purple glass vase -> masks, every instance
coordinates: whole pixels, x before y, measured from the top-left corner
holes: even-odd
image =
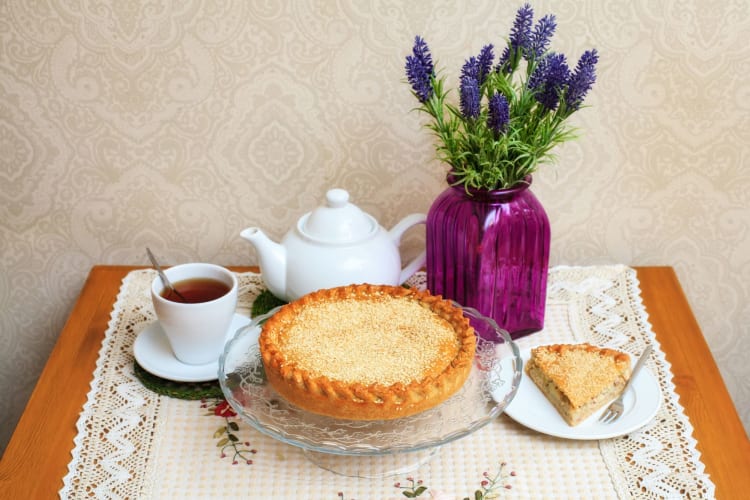
[[[515,339],[542,329],[544,321],[550,240],[549,220],[541,204],[529,189],[532,177],[528,176],[525,181],[511,188],[498,190],[467,190],[463,185],[451,186],[438,196],[429,210],[426,223],[426,258],[427,286],[431,292],[478,310],[482,314],[493,319]],[[477,332],[488,340],[497,340],[493,332]],[[447,183],[451,184],[455,181],[449,174]]]

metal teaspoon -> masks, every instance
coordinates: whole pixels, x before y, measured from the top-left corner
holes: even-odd
[[[164,286],[184,301],[187,302],[187,299],[178,291],[174,287],[168,279],[149,248],[146,246],[147,253],[150,260],[153,266],[156,270]]]

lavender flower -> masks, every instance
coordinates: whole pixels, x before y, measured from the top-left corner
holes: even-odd
[[[412,55],[406,57],[405,69],[408,81],[411,85],[414,92],[420,102],[425,103],[431,96],[433,92],[431,79],[434,75],[434,67],[429,49],[425,41],[421,37],[417,36],[415,38]]]
[[[518,9],[511,32],[509,43],[505,48],[496,67],[496,71],[504,70],[509,73],[512,69],[505,66],[511,61],[518,50],[524,51],[528,48],[532,34],[533,10],[528,3]]]
[[[492,62],[494,57],[492,45],[486,45],[477,57],[473,56],[466,60],[461,71],[461,78],[472,78],[478,81],[479,87],[483,84],[492,68]]]
[[[505,134],[509,123],[509,104],[503,93],[495,93],[489,98],[488,109],[488,127],[497,135]]]
[[[475,119],[479,117],[480,111],[480,89],[478,81],[474,78],[466,76],[461,79],[460,90],[460,105],[463,116],[468,119]]]
[[[546,15],[538,21],[530,38],[529,44],[524,54],[526,59],[541,57],[547,50],[549,46],[551,38],[556,28],[556,19],[554,15]]]
[[[504,71],[506,73],[510,73],[510,68],[507,66],[509,62],[510,58],[510,49],[507,45],[503,51],[501,55],[495,68],[496,72]]]
[[[572,111],[579,109],[587,93],[592,87],[596,80],[595,67],[598,61],[598,54],[595,48],[584,53],[579,60],[575,69],[570,76],[568,84],[568,89],[565,98],[566,106]]]
[[[492,64],[494,59],[493,45],[489,44],[484,46],[480,52],[478,57],[479,75],[478,79],[480,86],[484,83],[492,68]]]
[[[551,54],[543,57],[530,77],[528,83],[528,88],[533,91],[536,100],[549,110],[555,110],[558,104],[561,92],[564,90],[569,78],[570,72],[564,54]]]
[[[528,3],[518,9],[511,32],[510,39],[510,46],[518,48],[527,48],[531,37],[531,33],[533,18],[533,10]]]
[[[479,62],[477,58],[472,56],[468,59],[467,59],[462,67],[460,77],[462,81],[465,78],[471,78],[475,79],[479,82],[480,73]]]

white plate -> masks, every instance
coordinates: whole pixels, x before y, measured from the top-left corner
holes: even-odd
[[[505,410],[506,414],[521,424],[536,431],[561,438],[581,440],[596,440],[618,437],[637,430],[649,422],[658,411],[661,401],[661,391],[658,381],[647,368],[643,367],[625,394],[624,402],[625,410],[619,420],[609,424],[599,423],[598,419],[605,410],[608,404],[575,427],[569,426],[532,380],[524,373],[518,390],[514,398]],[[530,356],[530,348],[520,351],[525,364]],[[500,363],[512,362],[512,360],[504,360]],[[498,391],[502,395],[502,387]]]
[[[181,382],[202,382],[218,379],[218,359],[214,362],[201,365],[192,365],[183,363],[175,357],[167,338],[159,322],[155,321],[147,326],[137,337],[133,346],[134,356],[138,363],[147,371],[157,376],[170,380]],[[226,340],[231,339],[239,328],[249,324],[250,319],[235,313],[227,333]]]

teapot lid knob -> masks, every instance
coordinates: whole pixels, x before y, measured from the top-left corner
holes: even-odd
[[[349,202],[349,194],[345,189],[336,188],[326,191],[326,204],[303,216],[298,222],[298,230],[306,236],[322,242],[346,244],[359,241],[368,237],[378,230],[378,224],[373,218],[354,205]]]
[[[346,206],[349,200],[349,194],[346,190],[338,188],[329,190],[326,194],[326,197],[328,206],[332,208],[340,208]]]

